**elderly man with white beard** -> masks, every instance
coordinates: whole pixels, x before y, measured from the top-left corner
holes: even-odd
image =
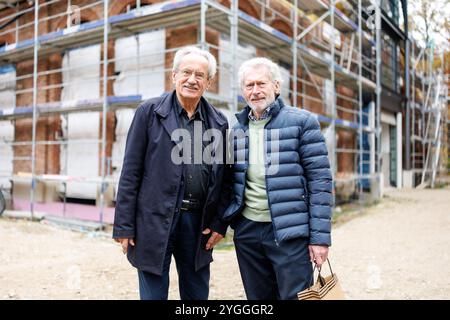
[[[238,262],[247,298],[252,300],[269,299],[297,299],[297,293],[311,285],[313,273],[312,262],[319,267],[326,261],[331,240],[332,178],[326,145],[317,118],[310,112],[297,108],[286,106],[280,96],[281,78],[279,67],[267,58],[254,58],[243,63],[239,71],[239,78],[242,94],[247,103],[246,109],[237,114],[238,123],[233,127],[231,148],[234,152],[233,181],[229,188],[233,190],[232,201],[222,216],[234,230],[234,240]],[[245,131],[245,135],[238,134]]]

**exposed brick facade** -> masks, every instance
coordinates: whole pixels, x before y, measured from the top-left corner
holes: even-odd
[[[67,2],[62,1],[40,8],[39,19],[60,14],[57,18],[41,21],[39,25],[39,33],[43,34],[67,27]],[[256,2],[248,0],[239,0],[239,9],[258,19],[264,15],[271,26],[291,37],[293,36],[292,26],[281,16],[267,10],[263,11]],[[46,173],[60,173],[60,149],[58,145],[38,145],[36,149],[36,170],[37,174]],[[181,28],[166,29],[166,49],[177,48],[185,45],[199,43],[199,24],[192,24]],[[34,13],[33,8],[25,1],[20,3],[20,11],[30,7],[30,11],[16,20],[20,26],[30,24],[21,29],[17,40],[15,32],[6,33],[0,36],[0,45],[13,43],[34,38]],[[61,126],[59,115],[48,117],[39,117],[36,140],[56,140],[60,134]],[[15,122],[15,141],[30,141],[32,137],[31,119],[20,119]],[[62,58],[63,52],[39,59],[38,68],[40,72],[60,69],[62,65]],[[103,3],[81,10],[79,19],[82,23],[101,19],[103,15]],[[55,87],[50,89],[38,91],[37,102],[44,103],[57,101],[61,100],[61,87]],[[107,119],[107,157],[111,156],[115,132],[115,116],[113,112],[108,112]],[[127,8],[135,6],[135,0],[115,0],[110,2],[109,15],[115,15],[126,12]],[[49,73],[38,77],[38,88],[61,84],[62,76],[60,72]],[[339,130],[338,148],[355,148],[355,132]],[[305,106],[312,111],[321,114],[325,113],[322,103],[299,96],[297,100],[299,108]],[[338,156],[338,171],[354,172],[353,154],[343,154]],[[33,74],[33,60],[21,61],[16,66],[17,77]],[[299,82],[297,86],[298,92],[306,95],[320,99],[320,95],[314,86]],[[32,104],[32,91],[17,94],[16,106],[28,106]],[[25,160],[15,160],[14,165],[14,172],[31,172],[31,161]],[[208,27],[206,31],[206,39],[208,43],[218,46],[220,36],[219,32]],[[31,157],[31,146],[15,146],[14,151],[16,157]],[[33,85],[33,77],[17,80],[17,90],[32,89]],[[290,9],[281,2],[271,1],[271,5],[286,17],[290,16]],[[167,52],[165,59],[165,68],[170,71],[174,52]],[[171,72],[167,71],[165,78],[165,89],[169,91],[172,87]],[[114,40],[109,40],[108,45],[108,59],[114,58]],[[298,77],[307,81],[311,81],[308,75],[304,73],[299,64]],[[13,14],[15,9],[5,9],[0,12],[0,18]],[[93,1],[71,0],[72,5],[83,6]],[[218,75],[209,91],[218,93]],[[108,63],[108,76],[114,76],[114,63]],[[108,95],[114,95],[112,79],[108,83]],[[351,90],[340,89],[340,94],[355,96]],[[141,5],[156,3],[160,0],[141,0]],[[352,109],[352,105],[338,99],[338,104]],[[13,22],[3,30],[13,30],[17,25]],[[351,120],[346,113],[338,113],[338,117]],[[309,23],[307,19],[300,19],[300,24],[306,27]],[[219,0],[222,4],[229,7],[229,0]],[[315,81],[322,87],[322,80],[316,76]],[[210,51],[218,58],[217,48]],[[103,74],[103,65],[99,64],[100,74]],[[307,36],[301,42],[309,41],[311,37]],[[100,95],[103,95],[103,85],[100,85]],[[101,50],[101,59],[103,62],[103,44]],[[257,50],[260,55],[264,54],[264,50]],[[101,114],[100,116],[100,140],[101,138]],[[42,6],[46,1],[40,0]]]

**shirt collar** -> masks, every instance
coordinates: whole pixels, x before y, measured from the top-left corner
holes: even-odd
[[[275,103],[275,101],[274,101],[266,108],[260,118],[258,119],[254,116],[253,111],[250,107],[250,110],[248,116],[249,120],[254,121],[264,120],[270,117],[271,115],[271,111]]]
[[[201,100],[200,100],[194,113],[193,118],[193,119],[197,119],[197,118],[204,122],[203,109],[202,105]],[[184,114],[182,113],[184,112],[187,117],[187,113],[186,110],[182,107],[180,102],[179,102],[178,98],[175,93],[175,103],[177,110],[178,115]]]

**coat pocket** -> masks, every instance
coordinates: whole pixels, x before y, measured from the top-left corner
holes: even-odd
[[[309,193],[308,189],[307,182],[306,178],[303,176],[301,176],[302,183],[303,187],[303,195],[302,197],[305,202],[305,204],[309,206]]]

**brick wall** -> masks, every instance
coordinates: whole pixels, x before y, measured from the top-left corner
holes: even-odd
[[[341,152],[337,154],[337,172],[351,173],[355,171],[355,154],[353,153]],[[356,149],[356,133],[355,131],[340,129],[342,130],[337,130],[338,135],[337,146],[338,148],[349,149]],[[342,86],[337,86],[337,93],[341,95],[349,97],[357,100],[357,93],[350,89]],[[337,117],[341,119],[348,120],[352,122],[356,122],[353,114],[344,110],[337,110]],[[337,97],[337,105],[347,109],[354,110],[355,104],[345,99]]]

